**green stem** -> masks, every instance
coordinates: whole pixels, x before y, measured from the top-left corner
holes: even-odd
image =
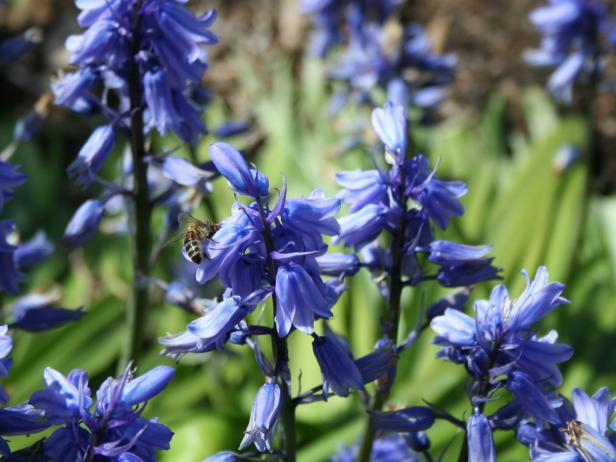
[[[126,333],[124,346],[119,366],[119,370],[124,370],[132,359],[137,366],[142,345],[145,317],[148,303],[148,286],[139,282],[141,277],[149,275],[149,260],[152,240],[150,227],[151,217],[151,203],[149,197],[147,175],[148,166],[144,159],[146,153],[144,131],[142,91],[142,85],[140,71],[136,56],[140,48],[141,10],[142,1],[138,1],[135,7],[136,14],[132,42],[132,58],[129,65],[129,95],[131,111],[131,144],[133,175],[133,194],[134,203],[132,216],[133,224],[133,241],[132,245],[133,261],[133,291],[132,298],[127,307],[126,316]]]
[[[295,408],[286,379],[289,375],[288,363],[289,363],[287,339],[279,336],[277,331],[274,327],[271,338],[275,364],[275,369],[274,373],[281,389],[282,400],[283,400],[280,413],[280,417],[284,438],[284,444],[285,448],[283,461],[287,462],[296,462],[296,435]],[[271,257],[271,252],[275,251],[274,241],[270,225],[267,219],[265,211],[259,198],[257,202],[260,216],[264,230],[264,240],[268,255],[267,259],[269,268],[270,280],[270,285],[275,288],[275,281],[277,266],[275,262]],[[275,320],[277,303],[275,291],[272,295],[273,315]]]
[[[402,279],[403,252],[405,236],[407,206],[404,196],[404,184],[402,183],[396,192],[398,202],[402,208],[399,226],[394,234],[392,242],[392,265],[390,278],[389,297],[383,324],[383,330],[386,337],[396,342],[399,326],[401,306],[401,296],[404,285]],[[373,417],[368,415],[365,424],[357,462],[369,462],[376,433],[373,427]],[[385,383],[378,385],[370,409],[374,411],[380,411],[389,397],[390,392],[393,384]]]

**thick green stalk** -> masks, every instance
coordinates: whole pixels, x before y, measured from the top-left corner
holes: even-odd
[[[397,192],[398,202],[402,208],[401,218],[398,229],[395,231],[392,242],[392,267],[390,277],[389,298],[383,322],[383,329],[385,336],[396,343],[400,318],[401,302],[401,296],[403,287],[402,274],[402,267],[404,254],[403,250],[405,235],[407,209],[404,194],[404,186],[400,185]],[[366,420],[359,452],[357,462],[369,462],[376,433],[373,427],[373,418],[368,414]],[[388,398],[393,384],[386,383],[378,386],[369,410],[377,411],[381,410]]]
[[[283,461],[287,462],[296,462],[296,438],[295,407],[285,378],[289,373],[288,363],[289,363],[287,339],[279,336],[277,331],[274,327],[271,338],[275,364],[275,370],[274,372],[281,390],[282,402],[282,406],[280,412],[280,417],[284,438],[284,444],[285,448]],[[271,257],[271,252],[275,251],[274,241],[269,223],[266,218],[266,213],[259,199],[258,202],[258,207],[261,220],[263,224],[265,245],[268,253],[268,263],[270,275],[270,285],[275,288],[275,280],[277,267],[275,262]],[[276,315],[276,293],[272,294],[273,315],[274,320]]]
[[[123,370],[131,360],[137,365],[142,344],[146,310],[148,305],[148,285],[141,282],[141,278],[149,274],[149,261],[152,244],[150,225],[151,219],[151,203],[149,197],[147,175],[147,163],[143,162],[146,154],[144,131],[142,90],[142,84],[139,66],[136,56],[139,50],[140,44],[141,15],[140,11],[142,2],[138,1],[135,8],[136,16],[132,41],[132,58],[129,70],[129,95],[131,111],[131,145],[133,172],[132,246],[133,262],[133,291],[132,298],[127,307],[126,316],[126,336],[119,369]]]

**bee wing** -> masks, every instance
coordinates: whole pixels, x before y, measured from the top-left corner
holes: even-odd
[[[193,217],[189,214],[185,212],[181,212],[178,214],[177,221],[178,223],[180,228],[184,228],[185,229],[195,222],[199,222],[200,221]]]
[[[184,239],[185,233],[183,232],[181,233],[176,235],[172,238],[165,242],[161,247],[161,249],[164,248],[168,247],[168,246],[173,244],[179,241]]]

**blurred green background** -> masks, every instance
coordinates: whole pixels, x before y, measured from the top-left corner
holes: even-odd
[[[616,357],[606,353],[616,336],[616,198],[606,182],[599,183],[586,155],[566,173],[554,169],[554,154],[564,142],[584,148],[589,121],[555,106],[539,86],[544,80],[522,70],[513,92],[506,69],[484,82],[477,81],[476,97],[464,96],[464,66],[461,85],[457,86],[436,127],[415,129],[421,148],[434,161],[441,159],[439,177],[466,180],[470,191],[463,201],[467,213],[438,236],[471,244],[492,243],[495,260],[514,298],[523,290],[522,267],[532,275],[539,265],[547,265],[551,278],[566,283],[565,296],[573,302],[548,317],[542,328],[558,330],[561,341],[575,346],[575,357],[563,366],[565,382],[561,390],[567,395],[575,385],[593,393],[602,384],[616,391]],[[48,365],[66,373],[73,368],[87,369],[95,385],[114,373],[123,334],[124,307],[130,292],[131,265],[128,238],[115,230],[111,218],[84,248],[68,254],[59,243],[65,227],[75,209],[97,191],[83,192],[68,182],[65,170],[94,125],[55,107],[37,140],[20,146],[13,159],[30,178],[2,214],[15,219],[24,240],[43,228],[59,246],[51,259],[31,273],[21,293],[62,289],[62,306],[84,306],[88,313],[80,322],[45,334],[15,334],[14,366],[6,383],[13,404],[21,402],[42,385],[42,369]],[[349,109],[333,122],[325,114],[332,88],[325,75],[328,65],[304,55],[301,48],[308,29],[293,0],[263,2],[262,23],[255,6],[236,0],[222,6],[217,31],[222,37],[220,49],[213,54],[207,83],[216,96],[204,114],[210,127],[230,118],[254,118],[264,143],[253,161],[279,186],[283,172],[288,178],[290,198],[322,187],[331,196],[338,190],[332,178],[337,170],[370,166],[369,153],[357,149],[342,157],[334,155],[354,120],[369,120],[369,111]],[[228,351],[182,358],[171,386],[148,406],[147,416],[158,416],[175,431],[171,451],[160,456],[161,461],[197,462],[221,449],[235,449],[241,440],[255,394],[263,379],[248,349],[230,345]],[[0,119],[0,148],[9,143],[15,119],[26,112],[46,86],[55,66],[62,66],[62,39],[76,28],[72,3],[25,1],[12,3],[12,15],[1,19],[7,33],[29,22],[44,29],[49,40],[19,65],[22,69],[3,71]],[[432,333],[428,330],[416,347],[401,357],[392,405],[416,405],[425,400],[439,404],[459,417],[469,414],[463,368],[433,359],[437,349],[431,343]],[[359,400],[334,398],[327,403],[301,407],[298,413],[299,459],[306,462],[327,460],[338,444],[355,442],[364,421]],[[379,332],[380,295],[366,274],[357,276],[334,310],[333,329],[348,336],[356,357],[370,352]],[[183,330],[192,317],[165,302],[161,292],[153,288],[147,330],[151,343],[139,370],[174,362],[159,355],[156,337]],[[309,337],[294,334],[290,341],[294,386],[305,390],[321,382]],[[436,285],[404,293],[404,330],[412,328],[419,308],[445,294]],[[498,435],[499,461],[526,460],[527,449],[514,443],[510,435]],[[153,274],[169,282],[180,259],[179,246],[166,249]],[[212,197],[217,220],[227,216],[234,197],[219,180]],[[448,445],[458,430],[439,422],[429,433],[436,455]],[[444,8],[436,12],[421,3],[408,15],[434,24],[452,12]],[[216,138],[209,134],[196,149],[200,161],[208,160],[207,145]],[[24,89],[14,80],[20,71],[32,76],[33,84]],[[462,439],[459,434],[442,460],[453,460]],[[42,12],[16,14],[34,6],[49,9],[47,20],[36,16]],[[475,288],[472,299],[487,297],[491,283]],[[112,178],[117,162],[109,160],[102,175]],[[159,147],[177,146],[177,140],[156,140]],[[251,141],[241,137],[230,141],[242,149]],[[609,163],[609,157],[599,154],[600,170]],[[14,438],[15,448],[29,443],[27,439]],[[454,36],[451,48],[467,46]],[[221,2],[195,2],[196,9]],[[525,14],[506,20],[526,23]],[[155,216],[155,226],[159,226],[162,216]],[[215,285],[205,290],[215,296]],[[298,32],[288,24],[300,24]],[[477,49],[491,55],[476,42]],[[495,65],[487,58],[483,65]]]

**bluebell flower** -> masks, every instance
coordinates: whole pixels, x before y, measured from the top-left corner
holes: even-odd
[[[389,102],[382,108],[376,108],[372,113],[372,124],[378,136],[387,148],[387,151],[394,155],[397,163],[403,163],[407,149],[408,137],[406,119],[406,110],[401,106]]]
[[[350,88],[349,97],[372,103],[371,90],[377,86],[386,91],[388,100],[400,106],[410,105],[427,110],[431,110],[439,105],[447,94],[446,88],[453,80],[457,63],[455,56],[451,55],[437,56],[432,53],[432,46],[423,28],[416,23],[392,32],[392,26],[384,28],[374,23],[362,28],[361,33],[352,35],[349,46],[344,52],[329,74],[333,79],[343,81]]]
[[[589,460],[598,461],[608,461],[616,459],[616,447],[609,432],[608,424],[614,410],[615,402],[609,395],[607,387],[601,387],[591,398],[579,388],[574,389],[572,394],[573,408],[566,403],[554,406],[560,420],[549,428],[543,429],[538,423],[528,424],[521,427],[522,439],[518,433],[518,439],[530,446],[532,460],[541,462],[562,461],[580,462]]]
[[[419,406],[385,412],[377,411],[371,411],[372,421],[374,429],[397,432],[413,432],[426,430],[432,426],[435,420],[434,413],[430,408]]]
[[[440,266],[437,276],[437,280],[445,287],[450,287],[469,286],[480,282],[498,278],[498,273],[500,269],[492,266],[493,258],[484,257],[490,250],[492,246],[470,246],[447,241],[432,241],[429,246],[429,260],[434,263]]]
[[[11,452],[7,442],[1,437],[23,435],[30,435],[41,431],[49,427],[49,423],[45,422],[43,412],[28,404],[13,406],[0,409],[0,454],[7,457]]]
[[[418,462],[422,459],[409,446],[408,441],[401,434],[389,434],[375,439],[370,457],[370,462]],[[349,447],[340,446],[335,455],[329,460],[332,462],[356,462],[359,451],[359,445],[355,444]]]
[[[486,416],[477,410],[473,414],[469,419],[467,426],[468,454],[469,462],[496,462],[496,453],[494,439],[490,424]]]
[[[486,358],[491,357],[493,363],[489,364],[490,374],[497,375],[515,370],[527,374],[534,381],[558,386],[561,382],[562,378],[556,365],[569,359],[573,352],[570,347],[554,343],[556,339],[554,335],[541,339],[535,337],[534,325],[546,315],[560,305],[568,301],[560,296],[565,286],[556,282],[549,283],[547,269],[541,266],[537,271],[535,279],[531,282],[527,274],[523,273],[527,281],[527,287],[517,300],[511,300],[505,286],[501,285],[494,288],[489,299],[477,301],[474,307],[475,317],[473,318],[455,309],[447,308],[444,315],[435,317],[431,322],[431,327],[438,333],[434,343],[442,346],[441,355],[456,361],[466,362],[471,372],[479,377],[484,373],[487,366]]]
[[[333,335],[328,335],[324,336],[315,336],[313,343],[313,351],[318,362],[321,370],[323,381],[323,394],[324,400],[327,400],[330,387],[337,396],[345,397],[349,395],[349,389],[354,388],[360,390],[364,388],[362,374],[350,355],[346,350]]]
[[[7,334],[8,330],[8,325],[0,325],[0,377],[6,378],[13,362],[8,357],[12,351],[13,345],[13,339]],[[6,403],[9,399],[8,395],[4,389],[0,385],[0,403]]]
[[[55,306],[56,300],[54,295],[30,294],[15,300],[9,309],[12,320],[11,326],[25,331],[34,332],[52,329],[80,319],[84,314],[83,310],[79,309],[66,309]]]
[[[108,378],[100,387],[96,395],[96,403],[94,407],[87,375],[84,371],[74,370],[66,377],[51,368],[45,369],[45,388],[34,393],[30,400],[31,404],[44,412],[46,420],[53,425],[60,425],[44,443],[45,454],[54,460],[63,461],[85,460],[89,454],[94,453],[103,460],[156,461],[155,455],[157,451],[169,449],[169,443],[173,434],[166,426],[158,423],[156,419],[146,419],[141,416],[143,404],[161,392],[173,377],[175,369],[165,366],[159,366],[140,376],[133,378],[129,368],[119,379]]]
[[[334,47],[343,42],[343,26],[344,20],[350,28],[352,36],[361,34],[365,24],[375,23],[380,24],[384,22],[401,2],[400,0],[302,0],[301,5],[303,11],[312,15],[316,30],[312,39],[311,50],[317,55],[323,57]]]
[[[18,172],[19,166],[10,164],[0,160],[0,212],[2,209],[6,201],[12,198],[14,194],[13,189],[24,183],[27,178],[25,174]]]
[[[138,49],[134,53],[143,91],[145,130],[149,131],[155,128],[164,135],[170,128],[185,142],[194,142],[205,130],[201,116],[201,109],[193,97],[207,66],[204,47],[217,42],[217,38],[209,29],[217,16],[212,10],[197,18],[185,8],[180,0],[147,0],[137,5],[134,1],[120,2],[115,0],[110,2],[75,2],[82,11],[77,22],[85,29],[84,34],[68,37],[66,45],[70,53],[70,63],[80,67],[77,71],[62,77],[54,86],[56,102],[81,113],[99,112],[111,119],[121,114],[122,122],[128,123],[127,105],[132,54],[131,49],[134,36],[139,35]],[[110,92],[116,95],[117,107],[110,107]],[[103,83],[103,92],[98,91],[97,83]],[[133,30],[138,25],[140,30]]]
[[[255,198],[268,196],[269,183],[268,179],[260,172],[255,168],[250,168],[243,157],[234,147],[227,143],[217,142],[210,145],[209,149],[211,158],[219,172],[226,178],[232,190],[237,193],[250,196]]]
[[[0,65],[6,65],[15,61],[34,48],[34,46],[42,41],[42,31],[36,28],[32,28],[16,36],[0,41]]]
[[[343,242],[348,246],[352,246],[359,248],[373,240],[380,234],[386,225],[389,212],[389,210],[385,205],[368,204],[360,210],[344,217],[339,220],[340,226],[340,233],[333,243]]]
[[[68,224],[64,234],[63,241],[69,248],[74,248],[82,245],[95,234],[103,218],[105,210],[105,201],[92,199],[86,201],[80,206],[71,219]]]
[[[98,173],[107,158],[113,149],[115,143],[116,137],[114,128],[112,124],[107,124],[94,130],[87,141],[82,147],[77,157],[69,166],[67,170],[70,178],[85,189],[89,187]]]
[[[211,172],[198,168],[188,161],[179,157],[171,156],[166,156],[162,162],[162,171],[165,176],[181,186],[192,187],[203,193],[207,193],[212,191],[212,187],[210,181],[213,176]]]
[[[230,451],[223,451],[206,458],[201,462],[240,462],[241,460],[237,455]]]
[[[18,269],[15,260],[15,254],[17,247],[9,243],[9,237],[15,228],[13,221],[9,220],[4,220],[0,222],[0,267],[3,271],[0,271],[0,293],[4,291],[14,295],[18,293],[19,289],[18,284],[24,281],[25,277]]]
[[[239,448],[240,450],[254,444],[258,451],[263,452],[268,451],[273,452],[273,439],[278,421],[278,417],[282,401],[280,387],[275,383],[265,383],[259,390],[255,399],[251,412],[250,420]]]
[[[367,171],[361,170],[356,170],[352,171],[345,171],[336,173],[336,181],[343,189],[338,193],[337,197],[345,203],[350,204],[350,212],[355,212],[370,204],[386,203],[388,188],[388,178],[380,172],[376,170],[371,170]]]
[[[254,124],[250,121],[234,120],[230,120],[219,125],[213,132],[217,137],[226,138],[235,136],[243,134],[249,131],[253,128]]]
[[[26,142],[31,141],[39,130],[43,122],[43,115],[39,110],[34,110],[21,117],[16,122],[13,131],[13,139],[19,142]]]
[[[548,89],[560,100],[571,101],[573,85],[584,72],[598,72],[603,57],[607,50],[604,47],[602,41],[608,42],[614,30],[607,5],[603,2],[591,0],[554,0],[548,5],[537,8],[530,15],[530,19],[536,26],[543,37],[540,49],[529,51],[526,55],[527,60],[532,64],[541,66],[556,67],[548,82]]]
[[[332,276],[340,276],[342,275],[350,277],[354,276],[359,271],[360,263],[356,255],[352,254],[334,253],[327,253],[327,254],[317,257],[316,260],[320,268],[321,274]]]
[[[26,242],[20,244],[14,254],[15,264],[20,269],[27,269],[37,265],[39,263],[49,257],[54,251],[54,246],[43,231],[38,231],[33,238]]]

